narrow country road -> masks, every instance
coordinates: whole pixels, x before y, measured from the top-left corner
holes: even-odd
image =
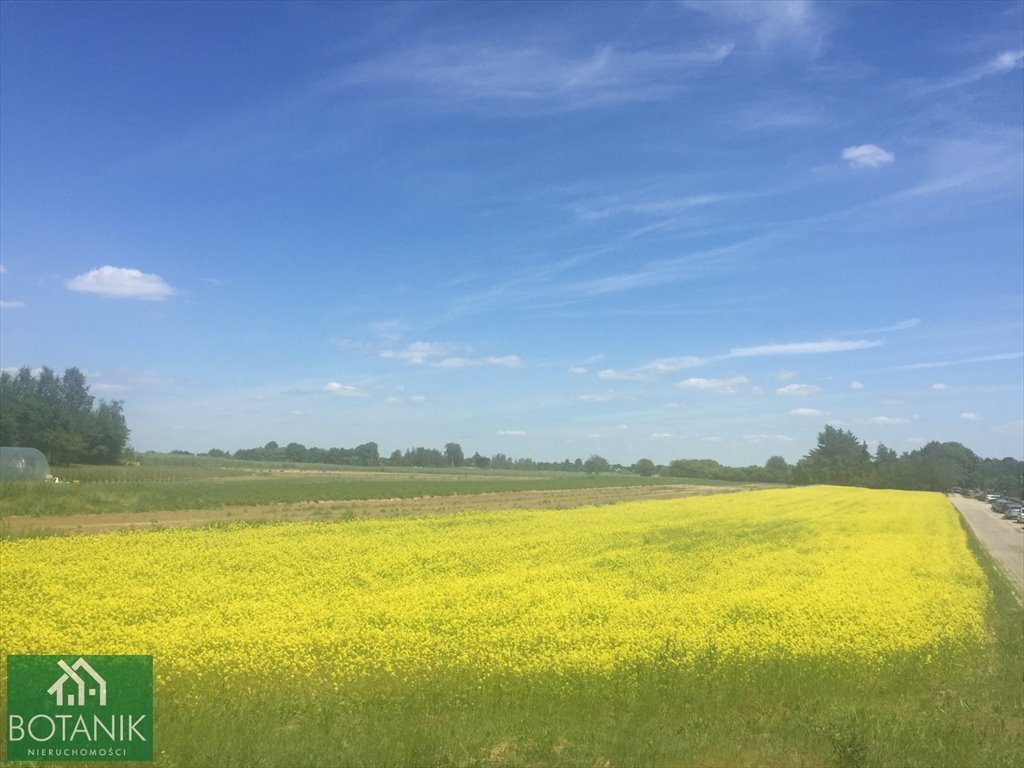
[[[992,510],[987,503],[955,494],[949,494],[949,498],[979,539],[996,561],[1009,576],[1012,583],[1021,595],[1024,595],[1024,525],[1003,518]]]

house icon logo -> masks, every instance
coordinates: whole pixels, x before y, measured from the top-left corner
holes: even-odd
[[[62,659],[58,659],[57,663],[64,672],[46,692],[56,697],[56,706],[83,706],[87,703],[97,703],[101,706],[106,706],[107,683],[84,658],[80,657],[73,664],[69,665]]]

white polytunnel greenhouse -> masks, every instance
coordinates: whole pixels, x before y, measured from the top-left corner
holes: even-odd
[[[49,475],[49,465],[45,456],[38,450],[34,448],[18,447],[0,447],[0,482],[27,480],[45,480]]]

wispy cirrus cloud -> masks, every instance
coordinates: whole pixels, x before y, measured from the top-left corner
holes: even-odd
[[[951,360],[909,364],[894,367],[887,370],[916,370],[933,368],[950,367],[979,363],[1015,360],[1024,358],[1024,353],[1018,352],[1011,352]]]
[[[882,341],[866,339],[840,340],[829,339],[821,341],[784,343],[732,348],[727,353],[710,357],[682,356],[660,358],[638,367],[620,369],[608,368],[599,371],[597,377],[605,380],[652,381],[664,375],[689,368],[699,367],[724,360],[773,356],[827,354],[863,350],[881,346]],[[809,385],[794,384],[776,391],[782,394],[801,394]],[[776,376],[781,380],[792,379],[796,374],[785,370]],[[692,379],[696,381],[717,381],[713,379]]]
[[[525,366],[525,363],[521,357],[514,355],[507,355],[503,356],[491,356],[475,358],[463,357],[451,357],[445,358],[437,362],[435,366],[445,368],[460,368],[480,366],[491,366],[509,368],[521,368]]]
[[[652,216],[666,216],[677,215],[692,209],[735,200],[746,196],[733,194],[691,194],[681,195],[634,197],[618,195],[572,203],[571,207],[577,217],[590,221],[603,219],[618,215],[629,214]]]
[[[380,358],[402,360],[412,365],[423,365],[435,358],[446,357],[461,349],[456,345],[438,342],[414,342],[401,349],[387,349],[380,352]]]
[[[413,97],[427,97],[433,105],[460,108],[498,104],[510,106],[563,110],[588,109],[667,99],[685,87],[686,80],[700,70],[721,64],[733,51],[732,43],[722,42],[692,49],[630,49],[607,45],[583,53],[532,43],[497,42],[424,44],[368,60],[333,75],[324,84],[329,88],[342,88],[391,86]]]
[[[762,345],[750,347],[735,348],[730,350],[727,357],[732,358],[739,358],[782,355],[824,354],[860,350],[881,346],[882,341],[861,339],[859,340],[831,340]]]
[[[877,426],[899,425],[903,425],[911,423],[910,419],[901,417],[875,416],[866,420],[866,424]]]
[[[826,412],[811,408],[800,408],[789,411],[789,414],[802,417],[821,417],[826,416],[829,414]]]
[[[695,356],[681,356],[657,359],[641,367],[629,369],[604,369],[598,372],[598,378],[608,380],[623,380],[648,381],[663,375],[685,369],[704,365],[704,360]]]
[[[324,386],[324,391],[336,396],[343,397],[361,397],[366,396],[370,393],[361,388],[333,381]]]
[[[822,44],[827,30],[827,24],[820,5],[808,0],[731,0],[725,3],[718,0],[684,0],[683,6],[694,11],[698,11],[723,24],[749,30],[762,49],[795,49],[815,54]]]
[[[798,397],[815,395],[821,392],[821,387],[815,385],[803,384],[791,384],[779,388],[775,390],[776,394],[789,397]]]
[[[767,442],[783,442],[785,443],[794,442],[794,439],[786,435],[772,434],[750,434],[744,435],[743,439],[748,442],[757,444]]]
[[[741,386],[749,383],[749,379],[745,376],[740,375],[727,378],[712,378],[692,377],[679,382],[677,386],[683,389],[711,392],[719,394],[736,394]]]
[[[975,83],[983,79],[1005,75],[1024,68],[1024,49],[1002,51],[991,56],[987,59],[945,78],[917,85],[915,90],[918,95],[926,96],[940,91],[957,88]]]
[[[490,366],[508,368],[525,368],[525,361],[519,355],[502,355],[468,356],[464,353],[472,351],[469,347],[445,342],[412,342],[402,349],[386,349],[379,352],[381,358],[404,361],[410,365],[446,368],[463,368],[479,366]]]

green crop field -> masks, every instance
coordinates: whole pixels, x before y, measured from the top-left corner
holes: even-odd
[[[462,469],[448,470],[338,468],[319,465],[288,465],[187,458],[137,466],[53,468],[53,474],[62,481],[57,484],[31,482],[3,484],[1,515],[57,516],[106,513],[115,514],[178,510],[210,510],[224,507],[374,499],[406,499],[429,496],[445,496],[505,492],[634,487],[702,482],[679,478],[644,477],[627,473],[524,472]],[[745,486],[716,481],[715,486],[738,488]]]

